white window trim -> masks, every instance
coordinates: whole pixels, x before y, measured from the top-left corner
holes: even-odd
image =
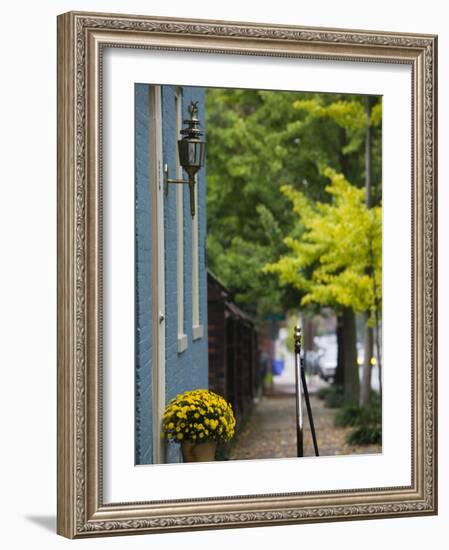
[[[178,334],[178,352],[179,354],[187,350],[188,346],[188,339],[187,334]]]
[[[185,332],[184,321],[184,303],[185,299],[184,284],[184,189],[184,185],[176,185],[176,213],[177,235],[177,311],[178,353],[184,352],[188,346],[188,339]],[[182,180],[183,174],[183,170],[179,162],[178,153],[177,142],[180,136],[180,132],[182,128],[182,88],[177,88],[175,92],[175,105],[176,127],[175,143],[176,149],[176,173],[175,177]]]
[[[193,340],[201,339],[203,336],[203,325],[193,325],[192,330],[192,336]]]
[[[152,254],[152,291],[153,299],[152,322],[153,340],[152,363],[152,394],[153,432],[152,436],[153,448],[153,464],[161,464],[165,462],[165,446],[160,436],[166,397],[165,382],[165,332],[166,328],[165,315],[165,272],[164,249],[164,181],[162,151],[162,122],[161,85],[150,86],[149,96],[150,118],[150,149],[149,153],[150,171],[150,190],[152,201],[151,215],[152,221],[152,237],[153,241]]]
[[[203,337],[203,327],[200,323],[200,303],[199,280],[199,228],[198,187],[198,182],[195,183],[195,210],[196,214],[192,220],[192,296],[192,338],[194,341]]]

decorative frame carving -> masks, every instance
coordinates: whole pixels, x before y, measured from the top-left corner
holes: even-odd
[[[71,12],[58,17],[58,522],[58,533],[71,538],[99,535],[264,525],[437,514],[437,509],[437,378],[437,290],[436,179],[437,37],[429,35],[311,28],[241,23]],[[282,56],[332,60],[367,61],[409,64],[412,69],[413,136],[412,143],[413,180],[412,209],[413,332],[412,337],[413,378],[412,399],[412,485],[404,487],[333,491],[311,493],[215,498],[163,502],[102,504],[102,385],[102,308],[101,145],[101,56],[104,45],[111,47],[149,48],[249,55]]]

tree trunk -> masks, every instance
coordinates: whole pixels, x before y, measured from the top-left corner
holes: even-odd
[[[370,403],[371,391],[371,358],[373,357],[374,337],[373,328],[368,326],[369,315],[365,313],[365,323],[364,346],[364,359],[360,392],[360,407],[368,407]]]
[[[369,312],[366,312],[365,317],[364,352],[364,359],[360,397],[360,407],[369,407],[371,392],[371,359],[373,355],[374,337],[372,328],[368,326]],[[367,208],[371,208],[371,152],[372,146],[370,116],[371,118],[371,97],[367,95],[365,105],[366,126],[365,139],[365,203]],[[371,265],[367,272],[372,277],[374,277]]]
[[[356,331],[355,312],[350,308],[345,308],[342,315],[343,319],[343,332],[344,366],[344,391],[345,397],[352,401],[359,402],[360,394],[360,387],[357,360],[356,337]]]
[[[377,359],[378,371],[379,391],[380,399],[382,403],[382,348],[380,338],[381,323],[379,317],[378,313],[378,309],[376,309],[376,339]]]
[[[337,326],[336,330],[337,342],[337,364],[336,373],[334,379],[334,384],[344,387],[344,375],[345,371],[344,366],[344,356],[343,333],[343,316],[339,313],[337,316]]]
[[[372,101],[370,96],[367,96],[365,106],[366,125],[365,140],[365,203],[367,208],[371,208],[371,175],[372,153],[372,138],[370,118],[371,118],[371,107]]]

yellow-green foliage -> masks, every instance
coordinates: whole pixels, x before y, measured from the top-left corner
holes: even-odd
[[[231,405],[222,397],[206,389],[197,389],[180,394],[170,401],[165,410],[162,421],[162,437],[169,441],[181,442],[183,440],[187,440],[200,442],[210,440],[228,440],[233,437],[235,428],[235,419]]]
[[[327,118],[331,118],[340,126],[349,129],[357,129],[364,130],[366,125],[366,117],[363,105],[359,102],[351,101],[339,100],[327,105],[322,104],[319,98],[314,99],[298,100],[294,102],[294,108],[303,110],[316,117]]]
[[[347,135],[348,141],[342,148],[342,154],[356,153],[363,147],[367,123],[367,117],[365,107],[360,100],[353,99],[339,99],[330,103],[323,102],[323,95],[316,95],[313,99],[296,100],[293,105],[294,108],[306,114],[306,120],[321,119],[326,119],[331,120],[339,127],[345,129]],[[369,117],[369,124],[373,127],[380,127],[382,118],[382,101],[373,104]]]
[[[293,285],[304,292],[302,305],[313,303],[329,306],[343,306],[352,308],[356,312],[369,311],[373,313],[381,300],[382,223],[380,205],[370,209],[365,206],[364,190],[351,185],[343,176],[329,168],[323,171],[330,181],[325,190],[333,197],[330,203],[312,202],[302,193],[289,186],[284,186],[280,189],[292,202],[294,211],[298,216],[297,237],[288,236],[284,241],[292,253],[280,257],[278,261],[265,266],[265,271],[278,274],[281,283]]]

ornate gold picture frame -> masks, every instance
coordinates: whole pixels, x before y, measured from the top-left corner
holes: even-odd
[[[425,515],[437,514],[437,236],[436,232],[437,198],[437,37],[430,35],[328,29],[122,15],[69,12],[58,17],[58,512],[57,533],[70,538],[158,532]],[[411,414],[410,423],[411,437],[410,460],[411,484],[398,486],[282,492],[268,492],[261,481],[260,494],[218,495],[201,498],[153,499],[150,485],[146,501],[104,502],[104,483],[103,334],[103,179],[102,120],[103,55],[106,48],[193,52],[209,55],[318,60],[333,62],[399,64],[411,68],[411,228],[411,311],[404,312],[411,324]]]

